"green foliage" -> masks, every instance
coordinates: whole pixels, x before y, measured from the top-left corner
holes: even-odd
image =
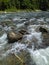
[[[34,10],[38,9],[45,10],[49,9],[49,0],[0,0],[0,10],[4,10],[3,11],[6,9],[16,8],[17,9],[30,9]]]

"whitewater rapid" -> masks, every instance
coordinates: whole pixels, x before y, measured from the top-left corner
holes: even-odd
[[[38,49],[34,50],[35,44],[37,48],[39,46],[40,46],[42,42],[43,39],[42,34],[41,32],[36,32],[36,28],[40,26],[41,26],[41,25],[31,25],[27,27],[27,31],[30,33],[23,36],[23,40],[21,44],[21,42],[16,42],[12,44],[8,44],[7,37],[7,33],[4,33],[0,38],[0,59],[4,57],[8,56],[8,54],[13,53],[17,54],[18,53],[22,51],[20,50],[27,50],[30,54],[31,58],[33,59],[36,64],[37,65],[49,65],[49,47],[48,47],[44,49],[40,48],[42,49]],[[49,28],[49,26],[45,25],[42,25],[44,28],[45,26],[48,30]],[[6,50],[4,50],[5,48],[9,48]],[[31,45],[31,47],[28,46]],[[6,27],[5,26],[5,28],[6,28]],[[24,42],[23,43],[23,41],[24,41]],[[1,51],[2,51],[2,52],[1,53]]]
[[[42,42],[43,44],[42,40],[43,41],[42,31],[41,33],[38,29],[40,26],[47,29],[48,31],[49,29],[49,12],[22,12],[18,13],[7,13],[3,14],[5,13],[0,14],[0,21],[1,23],[5,21],[7,21],[4,23],[7,23],[8,21],[9,23],[5,25],[5,26],[1,24],[0,25],[0,31],[2,34],[0,36],[0,60],[4,59],[4,58],[8,57],[8,55],[15,53],[13,54],[18,55],[19,52],[21,55],[21,51],[24,51],[29,52],[30,56],[32,61],[31,60],[32,64],[27,64],[29,65],[33,65],[33,62],[36,63],[34,65],[49,65],[49,46],[45,48],[42,48]],[[15,28],[14,26],[15,29],[14,29],[16,32],[24,28],[28,31],[26,32],[29,32],[29,34],[27,34],[23,35],[23,39],[20,41],[9,44],[8,41],[7,36],[7,32],[12,31],[12,28],[11,28],[13,25],[13,24],[10,23],[11,22],[10,21],[14,22],[14,23]],[[9,26],[8,24],[9,24],[10,24]]]

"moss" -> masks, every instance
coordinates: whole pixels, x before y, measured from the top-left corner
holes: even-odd
[[[18,57],[17,56],[15,56],[15,54],[10,54],[1,61],[0,61],[0,65],[32,65],[30,63],[31,62],[31,57],[30,57],[30,54],[27,51],[23,51],[21,50],[21,52],[20,53],[18,53]],[[21,60],[23,60],[23,62],[21,62]],[[21,59],[20,61],[19,58]],[[19,58],[18,58],[19,57]]]

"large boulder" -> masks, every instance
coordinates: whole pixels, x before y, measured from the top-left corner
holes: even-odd
[[[8,42],[11,43],[15,42],[21,39],[22,39],[23,35],[20,33],[16,33],[12,31],[8,33],[7,36]]]

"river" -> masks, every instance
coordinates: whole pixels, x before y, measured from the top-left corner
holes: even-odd
[[[12,13],[0,13],[0,65],[22,65],[20,60],[20,63],[19,60],[13,55],[18,55],[22,60],[23,58],[23,60],[26,64],[27,65],[49,65],[49,46],[45,46],[41,44],[43,44],[43,39],[42,32],[38,32],[38,29],[40,26],[46,28],[49,32],[49,12],[43,12],[45,11],[41,12],[26,12]],[[20,30],[21,29],[26,29],[29,33],[30,34],[26,34],[24,35],[22,40],[20,41],[15,42],[10,44],[8,42],[7,36],[7,32],[11,31],[13,29],[10,27],[14,27],[14,29],[16,32]],[[47,42],[47,39],[49,41],[49,36],[48,39],[47,38],[46,43],[49,44],[49,42]],[[5,24],[6,22],[6,26]]]

